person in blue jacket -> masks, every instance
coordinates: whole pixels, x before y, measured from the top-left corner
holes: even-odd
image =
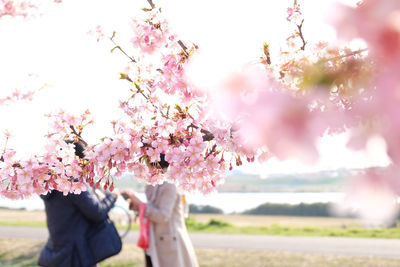
[[[49,233],[49,237],[47,243],[41,253],[38,264],[44,267],[86,267],[97,266],[88,243],[87,233],[94,225],[107,219],[109,210],[113,207],[118,195],[106,191],[105,196],[102,200],[99,199],[92,188],[88,186],[88,190],[79,194],[69,194],[65,197],[62,192],[54,190],[50,194],[40,196],[44,201],[47,220],[47,225]],[[75,143],[75,147],[76,155],[83,158],[84,146],[80,143]],[[105,243],[104,246],[109,245]]]

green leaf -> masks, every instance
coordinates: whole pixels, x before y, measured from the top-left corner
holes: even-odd
[[[137,90],[141,90],[140,85],[138,83],[134,82],[134,84]]]
[[[113,31],[112,35],[110,39],[112,40],[116,35],[116,31]]]
[[[112,48],[110,52],[113,53],[114,50],[117,49],[121,49],[120,46],[114,46],[116,47]]]

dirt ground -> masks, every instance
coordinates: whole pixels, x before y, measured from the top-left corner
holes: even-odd
[[[22,221],[41,222],[46,221],[46,215],[44,211],[30,211],[20,210],[4,209],[0,209],[0,221]]]
[[[241,267],[245,266],[260,267],[272,266],[281,267],[297,266],[328,267],[391,267],[400,266],[400,260],[368,257],[357,257],[303,253],[276,252],[254,251],[245,251],[225,249],[196,249],[196,252],[200,267]],[[20,239],[8,239],[0,238],[0,266],[5,267],[13,267],[36,266],[37,261],[40,251],[44,245],[44,241]],[[108,259],[100,264],[101,267],[136,267],[143,266],[143,251],[133,244],[125,244],[120,254]]]

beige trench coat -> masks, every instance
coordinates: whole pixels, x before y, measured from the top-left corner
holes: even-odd
[[[164,182],[165,184],[153,186],[150,185],[146,186],[146,196],[148,201],[146,208],[146,216],[150,219],[149,248],[146,253],[150,256],[154,267],[198,267],[197,259],[190,239],[188,235],[184,219],[184,210],[180,195],[177,192],[176,185]]]

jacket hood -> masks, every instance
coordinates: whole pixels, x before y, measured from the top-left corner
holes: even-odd
[[[40,196],[41,199],[46,200],[50,199],[54,194],[53,190],[52,192],[48,192],[46,195],[42,194]]]

